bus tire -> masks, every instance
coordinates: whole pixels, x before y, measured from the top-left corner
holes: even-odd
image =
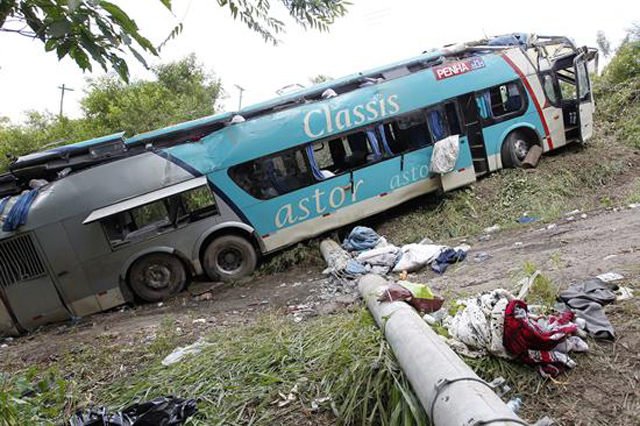
[[[180,259],[173,255],[166,253],[153,253],[144,256],[134,262],[129,272],[129,284],[132,290],[137,297],[147,302],[155,302],[163,300],[172,296],[182,291],[186,283],[187,275],[185,268]]]
[[[534,143],[534,142],[529,139],[525,133],[517,130],[515,130],[508,135],[502,147],[501,153],[503,168],[520,168],[529,150]]]
[[[233,281],[249,275],[254,272],[257,264],[257,254],[255,249],[251,242],[241,236],[233,235],[224,235],[214,239],[207,247],[203,254],[203,268],[208,277],[214,280],[229,281]]]

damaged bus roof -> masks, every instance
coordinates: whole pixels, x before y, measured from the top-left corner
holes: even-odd
[[[6,180],[25,180],[37,178],[56,179],[66,174],[58,174],[67,168],[72,172],[101,163],[139,154],[153,148],[172,148],[188,142],[195,142],[227,128],[246,127],[248,123],[242,122],[265,116],[272,116],[276,121],[279,112],[324,100],[323,94],[330,89],[338,96],[368,86],[374,85],[439,65],[447,61],[494,53],[501,50],[517,47],[524,49],[531,47],[546,47],[554,44],[575,51],[575,45],[566,37],[537,36],[518,33],[514,33],[479,41],[445,46],[440,49],[425,52],[420,55],[366,71],[353,74],[337,79],[325,82],[246,107],[239,111],[217,114],[151,131],[125,138],[123,132],[71,144],[19,157],[9,168],[13,176]],[[234,132],[224,132],[234,144]],[[6,189],[1,187],[6,182],[0,182],[0,194]]]

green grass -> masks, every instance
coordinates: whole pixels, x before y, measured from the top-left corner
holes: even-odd
[[[198,398],[200,414],[187,424],[194,425],[244,425],[301,424],[306,416],[314,417],[316,424],[426,425],[425,414],[414,396],[389,347],[367,311],[363,309],[357,312],[311,319],[298,324],[276,313],[262,316],[254,324],[219,330],[206,337],[213,344],[200,354],[187,357],[170,367],[163,367],[159,362],[171,349],[160,343],[161,351],[151,350],[153,360],[142,364],[130,375],[105,382],[103,386],[73,377],[62,378],[58,370],[51,369],[40,373],[32,369],[0,380],[0,418],[12,419],[5,424],[45,424],[58,421],[78,406],[91,402],[114,408],[121,408],[132,403],[166,395]],[[47,392],[24,398],[19,397],[22,391],[43,378],[51,377],[55,385]],[[93,359],[94,364],[88,364],[86,359],[76,359],[68,363],[63,362],[66,369],[103,367],[98,359]],[[282,395],[288,395],[297,384],[296,400],[284,407],[277,407]],[[329,401],[322,404],[318,413],[309,413],[313,399],[328,397]],[[117,356],[122,360],[124,355],[121,351]]]

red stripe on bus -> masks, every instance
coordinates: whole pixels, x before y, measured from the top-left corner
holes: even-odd
[[[322,217],[326,217],[330,216],[331,213],[325,213],[325,215],[324,213]]]
[[[267,238],[271,235],[270,234],[266,234],[262,236],[263,239]]]
[[[523,82],[529,94],[532,99],[540,117],[542,123],[545,131],[548,138],[549,148],[552,149],[554,148],[548,125],[545,118],[539,103],[530,84],[525,76],[515,63],[506,55],[502,54],[503,59],[510,65],[519,76]]]
[[[378,196],[383,197],[387,195],[389,194],[385,192],[386,193],[382,193]]]

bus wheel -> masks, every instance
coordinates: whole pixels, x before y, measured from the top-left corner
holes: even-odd
[[[141,299],[148,302],[156,302],[172,296],[180,292],[185,286],[187,276],[183,263],[176,257],[166,253],[155,253],[144,256],[135,261],[130,270],[129,275],[129,281],[132,291]]]
[[[254,246],[246,239],[242,237],[234,235],[224,235],[213,240],[206,249],[203,256],[203,267],[208,277],[213,280],[232,281],[251,274],[255,269],[257,262],[257,255]]]
[[[521,167],[524,160],[529,150],[533,144],[525,134],[517,130],[510,133],[503,144],[501,152],[503,167],[508,168]]]

